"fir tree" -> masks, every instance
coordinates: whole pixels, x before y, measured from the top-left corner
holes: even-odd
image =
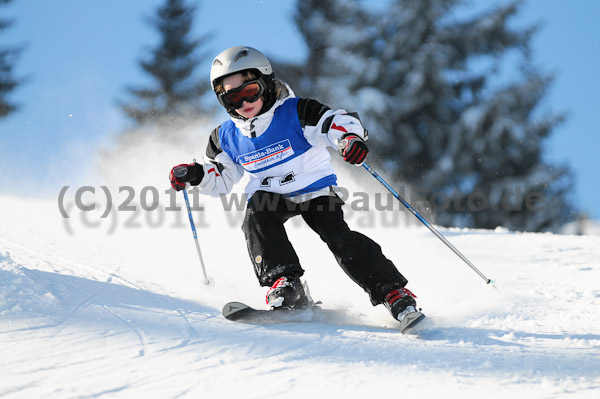
[[[509,21],[519,11],[517,2],[459,20],[453,12],[461,2],[454,0],[396,0],[382,13],[359,11],[335,16],[325,23],[321,20],[329,14],[306,9],[305,2],[298,2],[298,13],[306,17],[299,26],[307,42],[327,29],[326,48],[314,49],[309,43],[310,56],[327,68],[328,74],[318,71],[316,76],[303,75],[295,79],[327,87],[328,99],[337,99],[347,108],[359,111],[371,133],[370,145],[373,150],[370,162],[382,164],[396,182],[407,182],[437,206],[437,222],[441,224],[483,228],[502,226],[517,230],[555,230],[574,214],[567,197],[572,183],[569,170],[548,165],[542,157],[543,141],[563,118],[559,115],[533,116],[552,79],[535,71],[527,49],[536,28],[512,29],[508,27]],[[522,53],[523,68],[519,78],[503,85],[497,83],[502,56],[511,51]],[[348,25],[351,18],[360,18],[361,24]],[[362,31],[363,37],[351,34]],[[374,32],[364,26],[375,27]]]
[[[365,21],[368,15],[360,6],[356,0],[332,0],[326,1],[312,0],[298,1],[294,20],[308,47],[308,57],[305,63],[299,65],[282,62],[274,62],[277,73],[282,79],[290,84],[297,94],[304,95],[319,99],[324,102],[341,104],[346,102],[344,98],[338,98],[330,91],[343,86],[351,90],[355,85],[356,72],[352,67],[360,64],[354,61],[362,56],[358,53],[373,39],[373,35],[376,31]],[[340,81],[344,76],[349,77],[343,85]]]
[[[156,28],[160,35],[160,43],[152,50],[150,59],[140,61],[142,70],[151,77],[152,83],[150,87],[144,88],[129,87],[128,91],[135,99],[129,104],[122,103],[121,106],[125,113],[139,125],[150,122],[162,121],[181,116],[193,116],[202,113],[200,98],[208,89],[208,85],[202,80],[197,80],[194,75],[195,70],[204,54],[200,56],[196,54],[199,47],[207,40],[207,36],[196,39],[190,37],[195,9],[194,6],[186,4],[184,0],[165,0],[164,4],[158,8],[154,17],[150,19],[151,25]]]
[[[20,54],[22,49],[17,47],[0,47],[0,118],[4,118],[17,109],[17,107],[8,97],[11,92],[22,82],[14,76],[14,66],[17,59]],[[5,19],[0,19],[0,33],[4,30],[10,27],[13,21]],[[0,0],[0,7],[7,4],[12,0]]]

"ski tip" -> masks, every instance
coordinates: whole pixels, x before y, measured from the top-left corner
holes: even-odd
[[[420,311],[416,311],[409,314],[400,322],[400,328],[402,333],[404,334],[414,327],[419,323],[426,317],[425,314],[421,313]]]
[[[237,319],[245,310],[250,309],[248,306],[240,302],[230,302],[225,304],[222,310],[222,314],[226,319],[233,320]]]

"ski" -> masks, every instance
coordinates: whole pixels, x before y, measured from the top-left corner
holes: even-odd
[[[405,315],[400,322],[400,332],[405,333],[422,321],[426,317],[423,313],[419,311],[415,311]]]
[[[241,302],[229,302],[222,308],[222,313],[225,318],[231,321],[252,324],[267,324],[290,323],[317,322],[325,322],[329,323],[338,321],[343,324],[345,320],[343,313],[338,310],[330,309],[323,309],[318,306],[319,302],[311,307],[300,309],[279,308],[274,310],[260,309],[256,309],[248,305]],[[425,318],[425,315],[419,311],[407,314],[399,323],[399,330],[404,334]]]
[[[232,321],[260,324],[279,323],[307,322],[314,321],[322,321],[328,311],[321,309],[316,303],[314,306],[300,309],[278,308],[273,310],[259,309],[255,309],[250,306],[240,302],[229,302],[222,308],[222,313],[225,318]]]

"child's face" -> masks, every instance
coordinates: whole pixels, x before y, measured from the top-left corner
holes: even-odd
[[[241,107],[234,111],[245,118],[252,118],[256,116],[261,110],[263,105],[263,101],[262,97],[257,100],[251,103],[244,101]],[[242,73],[238,73],[227,77],[223,81],[223,87],[226,92],[230,90],[234,89],[240,86],[245,83]]]

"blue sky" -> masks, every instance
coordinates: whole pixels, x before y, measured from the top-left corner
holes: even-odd
[[[11,98],[22,105],[19,112],[0,121],[0,189],[2,193],[55,194],[54,189],[89,167],[95,150],[124,126],[126,121],[116,106],[116,100],[124,96],[124,87],[148,82],[137,64],[145,49],[155,44],[158,36],[143,18],[152,15],[163,0],[60,0],[56,1],[14,0],[12,4],[1,9],[2,16],[15,18],[15,26],[2,34],[2,45],[25,44],[25,49],[17,66],[18,75],[28,80]],[[514,23],[520,26],[542,22],[542,27],[533,42],[533,59],[539,68],[556,76],[554,85],[540,107],[540,112],[567,111],[568,120],[556,129],[547,143],[547,158],[552,162],[569,165],[577,177],[573,198],[579,209],[600,220],[600,185],[596,176],[600,166],[600,138],[598,125],[600,100],[600,32],[596,20],[600,12],[600,2],[589,0],[567,2],[556,0],[528,0]],[[259,48],[267,54],[286,60],[302,61],[307,51],[292,19],[294,0],[231,0],[225,1],[201,1],[195,25],[196,34],[212,33],[213,37],[209,50],[213,55],[230,46],[243,44]],[[464,8],[465,12],[505,3],[501,1],[479,0]],[[379,8],[386,0],[364,2]],[[209,59],[203,67],[208,80]]]

